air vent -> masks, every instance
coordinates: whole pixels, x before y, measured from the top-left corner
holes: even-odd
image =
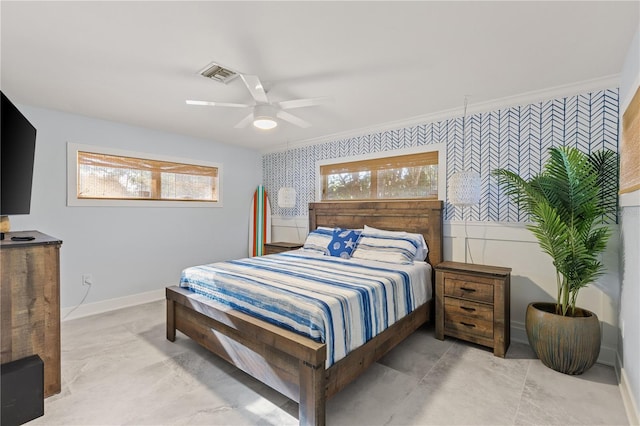
[[[231,81],[239,75],[236,71],[226,68],[216,63],[212,63],[199,72],[203,76],[226,84]]]

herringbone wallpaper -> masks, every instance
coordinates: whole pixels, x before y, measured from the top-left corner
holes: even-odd
[[[462,138],[463,117],[455,118],[309,146],[291,149],[284,152],[263,155],[263,180],[271,200],[272,214],[283,216],[307,216],[308,203],[316,200],[316,161],[379,152],[390,152],[399,149],[421,146],[428,150],[430,144],[445,143],[447,148],[447,178],[463,168],[478,171],[481,177],[481,199],[479,204],[465,209],[446,204],[445,220],[459,220],[509,222],[523,222],[527,219],[497,186],[490,172],[497,168],[507,168],[527,178],[539,172],[548,155],[548,149],[554,146],[569,145],[588,153],[605,147],[618,152],[619,126],[619,90],[615,88],[471,115],[467,119],[464,144]],[[297,192],[297,200],[295,209],[282,209],[277,206],[277,190],[283,186],[293,186]]]

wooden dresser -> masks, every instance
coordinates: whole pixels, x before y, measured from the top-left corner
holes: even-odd
[[[510,268],[445,261],[436,266],[436,319],[435,328],[436,338],[443,340],[445,335],[451,336],[493,348],[494,355],[504,357],[510,342]]]
[[[266,255],[279,253],[299,249],[304,245],[299,243],[285,242],[272,242],[270,243],[265,243],[264,248],[264,254]]]
[[[0,241],[1,313],[1,363],[17,360],[35,354],[39,355],[44,364],[44,396],[48,397],[61,391],[60,334],[60,284],[59,251],[62,241],[36,231],[6,232],[5,239]],[[31,241],[11,241],[13,236],[32,236],[36,238]]]

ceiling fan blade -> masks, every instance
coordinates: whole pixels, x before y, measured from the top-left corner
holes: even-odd
[[[277,105],[282,109],[286,110],[287,109],[306,107],[320,105],[328,103],[332,101],[332,97],[324,96],[326,97],[321,97],[302,99],[283,101],[275,103]]]
[[[234,128],[243,128],[245,127],[253,121],[253,112],[252,112],[235,125]]]
[[[251,94],[257,103],[268,103],[268,99],[266,93],[262,84],[260,80],[257,76],[253,75],[249,75],[241,74],[241,77]]]
[[[277,117],[288,122],[298,126],[302,128],[307,128],[311,126],[312,125],[308,122],[296,116],[284,111],[281,110],[276,113]]]
[[[245,108],[252,107],[253,105],[233,103],[218,102],[210,101],[189,100],[185,100],[188,105],[209,106],[228,107],[241,108]]]

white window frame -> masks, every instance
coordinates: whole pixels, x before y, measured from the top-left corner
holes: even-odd
[[[317,161],[315,166],[316,172],[316,202],[322,202],[322,177],[320,171],[321,166],[329,165],[338,163],[369,160],[388,157],[422,153],[425,152],[438,152],[438,200],[446,200],[446,143],[437,143],[417,147],[372,153],[354,156],[343,157],[339,157]]]
[[[214,208],[223,207],[223,166],[219,163],[146,153],[135,152],[126,150],[72,143],[67,144],[67,206],[106,207],[183,207]],[[129,200],[123,199],[119,200],[107,199],[82,199],[77,197],[78,151],[145,159],[214,167],[218,169],[218,201],[186,201],[164,200],[143,200],[135,199]]]

